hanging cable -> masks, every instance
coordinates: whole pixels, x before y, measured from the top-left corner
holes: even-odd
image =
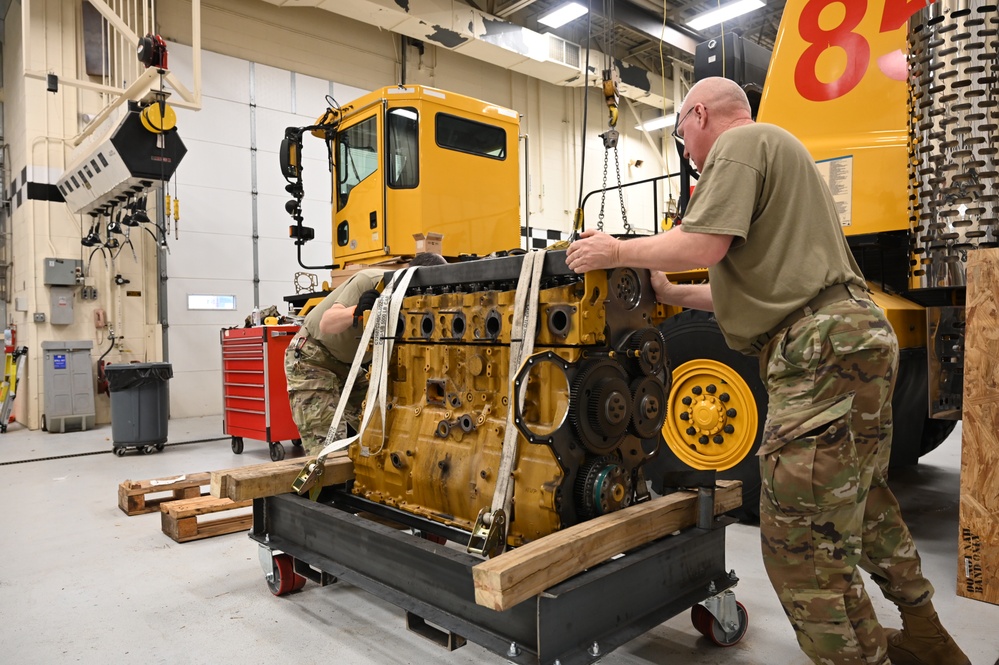
[[[583,229],[584,222],[582,205],[583,197],[586,151],[586,136],[588,113],[588,106],[587,102],[589,79],[590,44],[592,25],[592,0],[588,0],[586,52],[584,70],[583,109],[582,127],[581,134],[582,138],[579,181],[577,205],[574,215],[572,232],[570,236],[570,242],[575,240]]]

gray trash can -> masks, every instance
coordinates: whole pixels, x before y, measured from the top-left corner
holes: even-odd
[[[122,456],[127,448],[135,448],[146,454],[163,448],[168,436],[169,398],[168,380],[172,377],[172,366],[168,362],[113,364],[105,366],[104,370],[109,384],[111,407],[113,450],[117,456]]]

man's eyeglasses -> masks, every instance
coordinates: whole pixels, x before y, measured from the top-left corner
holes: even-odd
[[[679,144],[684,145],[684,138],[677,133],[680,127],[690,114],[696,108],[697,104],[693,105],[675,124],[671,135]]]

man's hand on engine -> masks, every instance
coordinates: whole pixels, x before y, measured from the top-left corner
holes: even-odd
[[[676,301],[677,295],[675,292],[677,289],[677,285],[670,281],[668,277],[663,272],[656,270],[651,270],[651,285],[655,294],[657,302],[668,305],[673,305],[678,304]]]
[[[364,312],[372,309],[375,302],[380,295],[379,291],[374,289],[370,289],[361,294],[356,305],[353,314],[355,328],[363,317]]]
[[[588,230],[583,232],[577,240],[570,244],[566,252],[566,263],[575,273],[582,273],[592,270],[620,267],[620,261],[619,254],[621,241],[601,232],[593,230]]]

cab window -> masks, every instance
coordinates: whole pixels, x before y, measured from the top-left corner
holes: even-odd
[[[376,171],[378,166],[377,135],[377,116],[372,116],[340,132],[337,137],[338,157],[336,164],[338,201],[338,208],[343,208],[346,204],[351,190],[357,185]]]
[[[388,186],[394,188],[415,188],[419,185],[418,114],[415,108],[391,108],[387,114],[387,138],[388,142],[387,163]]]
[[[501,160],[506,158],[506,133],[503,128],[444,113],[438,113],[435,118],[435,134],[437,144],[444,148]]]

